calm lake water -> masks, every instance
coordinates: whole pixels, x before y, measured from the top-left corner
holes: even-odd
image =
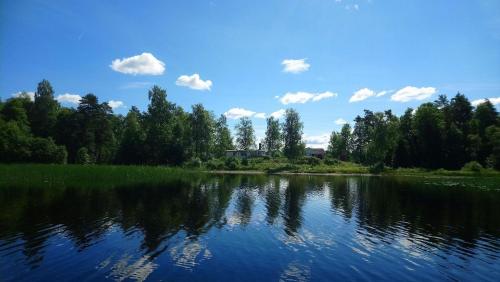
[[[99,188],[85,187],[0,187],[0,281],[134,281],[280,281],[356,281],[365,280],[418,281],[452,280],[469,281],[500,281],[500,193],[498,180],[470,179],[447,180],[443,179],[371,177],[269,176],[225,175],[179,180],[164,185]]]

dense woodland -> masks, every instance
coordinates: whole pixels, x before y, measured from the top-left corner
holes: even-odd
[[[156,85],[148,91],[149,104],[145,113],[133,106],[125,116],[113,114],[111,107],[106,102],[100,103],[94,94],[84,95],[76,108],[62,107],[54,98],[54,90],[46,79],[38,84],[33,101],[26,93],[0,102],[0,162],[9,163],[143,164],[154,165],[180,165],[195,161],[201,162],[216,158],[224,158],[226,150],[236,148],[247,150],[257,147],[251,119],[242,118],[235,128],[234,143],[225,115],[217,117],[200,104],[192,105],[191,113],[167,100],[167,92]],[[332,132],[327,157],[372,166],[411,167],[459,169],[469,162],[474,161],[485,167],[500,169],[500,120],[497,110],[488,100],[474,108],[464,95],[458,93],[450,100],[442,94],[435,102],[424,103],[414,110],[410,108],[399,118],[389,110],[382,112],[364,111],[364,115],[355,117],[353,129],[349,124],[345,124],[340,132]],[[288,108],[282,122],[269,116],[263,145],[271,157],[284,156],[293,161],[303,157],[304,145],[302,138],[303,125],[297,112]]]

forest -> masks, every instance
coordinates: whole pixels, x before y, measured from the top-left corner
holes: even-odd
[[[54,91],[49,81],[44,80],[39,83],[33,99],[24,93],[0,102],[0,162],[5,163],[135,164],[142,165],[169,165],[176,166],[225,158],[225,151],[231,149],[251,150],[257,147],[252,121],[248,118],[241,118],[235,128],[234,138],[223,114],[217,117],[201,104],[192,105],[190,112],[168,100],[166,90],[154,85],[148,92],[149,105],[144,112],[133,106],[125,116],[114,114],[107,102],[99,102],[97,96],[90,93],[82,97],[76,108],[62,106],[54,99]],[[494,105],[488,100],[474,107],[464,94],[459,93],[450,99],[441,94],[436,101],[424,103],[415,109],[408,108],[400,118],[390,111],[376,112],[366,110],[355,118],[352,124],[344,124],[340,132],[332,132],[327,151],[327,158],[332,160],[347,161],[367,166],[400,168],[450,169],[455,170],[471,163],[476,166],[500,169],[500,118]],[[281,121],[272,117],[268,118],[265,138],[262,143],[270,158],[285,157],[292,163],[304,157],[303,124],[297,111],[289,108]]]

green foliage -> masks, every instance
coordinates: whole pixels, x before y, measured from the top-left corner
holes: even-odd
[[[200,158],[196,157],[194,157],[190,159],[186,164],[187,167],[192,168],[200,168],[202,166],[202,162]]]
[[[87,164],[91,164],[92,162],[91,158],[88,152],[87,148],[83,147],[79,149],[78,150],[76,154],[75,163],[78,164],[86,165]]]
[[[236,141],[237,147],[241,150],[249,150],[255,147],[255,137],[252,122],[249,118],[245,117],[244,117],[239,120],[239,123],[235,126],[236,132]]]
[[[245,159],[242,159],[241,164],[244,166],[248,166],[249,164],[249,162],[247,158],[243,158]]]
[[[106,163],[133,164],[175,165],[185,164],[195,168],[204,165],[209,169],[240,169],[240,161],[236,159],[213,159],[225,157],[226,150],[234,148],[226,118],[223,114],[215,121],[212,113],[199,104],[193,106],[191,114],[168,100],[166,90],[154,85],[148,92],[149,103],[146,113],[133,107],[126,116],[114,115],[108,103],[100,103],[94,94],[86,94],[81,100],[77,108],[61,108],[54,98],[54,91],[48,81],[43,80],[38,85],[33,103],[27,93],[0,102],[0,162],[9,163],[22,162],[61,163]],[[294,162],[293,171],[310,172],[354,172],[365,173],[369,170],[377,172],[380,166],[390,172],[395,168],[420,168],[431,169],[444,168],[443,174],[450,174],[449,169],[460,169],[467,163],[474,161],[484,167],[500,169],[500,120],[496,108],[488,100],[474,108],[465,96],[459,93],[450,100],[443,94],[433,103],[424,103],[415,110],[409,109],[398,119],[391,111],[377,112],[365,110],[362,116],[356,116],[352,132],[349,124],[344,125],[340,133],[332,132],[328,148],[328,158],[323,161],[312,158],[304,158],[303,125],[297,112],[292,109],[287,109],[283,123],[272,117],[268,117],[264,147],[270,154],[266,157],[243,160],[241,165],[250,170],[279,170],[287,167],[291,170],[290,162]],[[250,119],[242,118],[236,127],[236,142],[239,149],[248,150],[255,147],[255,133]],[[473,172],[461,170],[460,174],[468,175]],[[482,169],[482,175],[489,169]]]
[[[234,148],[233,143],[229,128],[227,124],[227,120],[225,116],[221,115],[217,120],[215,124],[214,149],[214,153],[216,157],[224,157],[226,150],[230,150]]]
[[[333,132],[330,137],[328,148],[328,154],[330,157],[337,158],[344,161],[348,160],[351,153],[352,142],[351,129],[350,124],[344,124],[341,130],[341,133]]]
[[[67,154],[66,150],[64,146],[57,146],[51,138],[44,138],[36,137],[31,140],[30,145],[31,154],[30,161],[37,163],[47,163],[62,164],[66,163],[67,158]]]
[[[50,83],[46,80],[42,80],[38,85],[37,90],[34,97],[34,104],[30,116],[31,129],[35,136],[48,137],[53,135],[53,130],[57,120],[57,113],[59,108],[59,104],[54,98],[54,91]]]
[[[294,160],[304,155],[305,146],[302,142],[303,125],[300,119],[298,112],[292,109],[287,109],[285,113],[285,120],[282,126],[284,145],[283,154],[289,159]]]
[[[268,153],[268,154],[273,155],[281,149],[282,145],[282,136],[279,123],[279,120],[271,116],[266,120],[267,126],[265,135],[264,146]]]
[[[384,170],[384,163],[380,161],[381,162],[377,162],[369,167],[369,172],[375,174],[379,174],[383,172]]]
[[[479,172],[483,169],[483,166],[481,164],[476,161],[472,161],[467,163],[463,166],[462,170],[466,171]]]
[[[234,170],[238,168],[239,163],[238,159],[234,158],[230,157],[232,158],[227,158],[225,161],[225,167],[230,170]]]

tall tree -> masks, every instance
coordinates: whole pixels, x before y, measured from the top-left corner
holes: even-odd
[[[442,164],[443,140],[443,134],[444,122],[442,113],[433,103],[424,103],[416,111],[414,124],[418,148],[418,152],[421,161],[420,165],[426,168],[439,168]]]
[[[193,148],[193,155],[200,158],[204,160],[208,159],[210,157],[211,149],[213,142],[213,138],[214,120],[213,115],[204,108],[202,104],[197,104],[192,106],[191,123],[191,132]]]
[[[281,149],[282,143],[281,141],[282,139],[280,127],[279,120],[271,116],[266,120],[267,124],[264,143],[266,149],[269,155],[273,156]]]
[[[233,148],[233,144],[232,139],[229,128],[227,124],[227,118],[222,114],[217,120],[215,124],[215,133],[214,150],[216,157],[221,157],[225,156],[225,151]]]
[[[293,109],[287,109],[285,113],[285,120],[282,126],[284,145],[283,154],[288,158],[293,160],[303,156],[304,152],[304,144],[302,141],[302,135],[303,125],[300,119],[298,112]]]
[[[331,157],[339,159],[343,161],[347,161],[350,158],[352,140],[351,135],[351,129],[350,125],[346,123],[343,126],[340,133],[335,132],[335,131],[331,134],[328,147],[328,152]]]
[[[408,108],[405,112],[400,118],[399,123],[399,132],[393,158],[393,167],[411,167],[415,166],[418,162],[418,156],[416,150],[417,144],[416,140],[415,131],[413,127],[413,108]]]
[[[237,145],[240,150],[249,150],[254,147],[255,147],[255,137],[252,122],[249,118],[245,117],[244,117],[239,120],[239,123],[235,126],[236,132],[236,141]]]
[[[125,121],[123,137],[122,137],[118,152],[117,153],[117,160],[119,163],[130,164],[140,164],[144,162],[144,154],[143,150],[145,138],[145,133],[140,122],[140,118],[141,114],[139,110],[134,106],[133,106],[126,116]]]
[[[57,117],[57,113],[59,108],[59,104],[54,98],[54,91],[49,81],[43,79],[38,85],[36,93],[35,91],[34,104],[30,117],[32,131],[36,136],[45,137],[52,136],[54,127],[56,123]]]
[[[146,162],[152,164],[161,164],[167,162],[167,154],[168,140],[171,133],[171,122],[173,105],[166,100],[167,94],[165,90],[155,85],[149,90],[148,95],[149,101],[148,110],[145,117],[146,133],[145,147],[146,155]]]
[[[110,162],[113,158],[115,147],[115,140],[109,117],[113,112],[107,103],[103,103],[99,104],[97,97],[93,94],[90,93],[84,96],[83,96],[77,109],[79,122],[80,122],[80,147],[86,147],[93,162],[100,163],[105,163]]]

